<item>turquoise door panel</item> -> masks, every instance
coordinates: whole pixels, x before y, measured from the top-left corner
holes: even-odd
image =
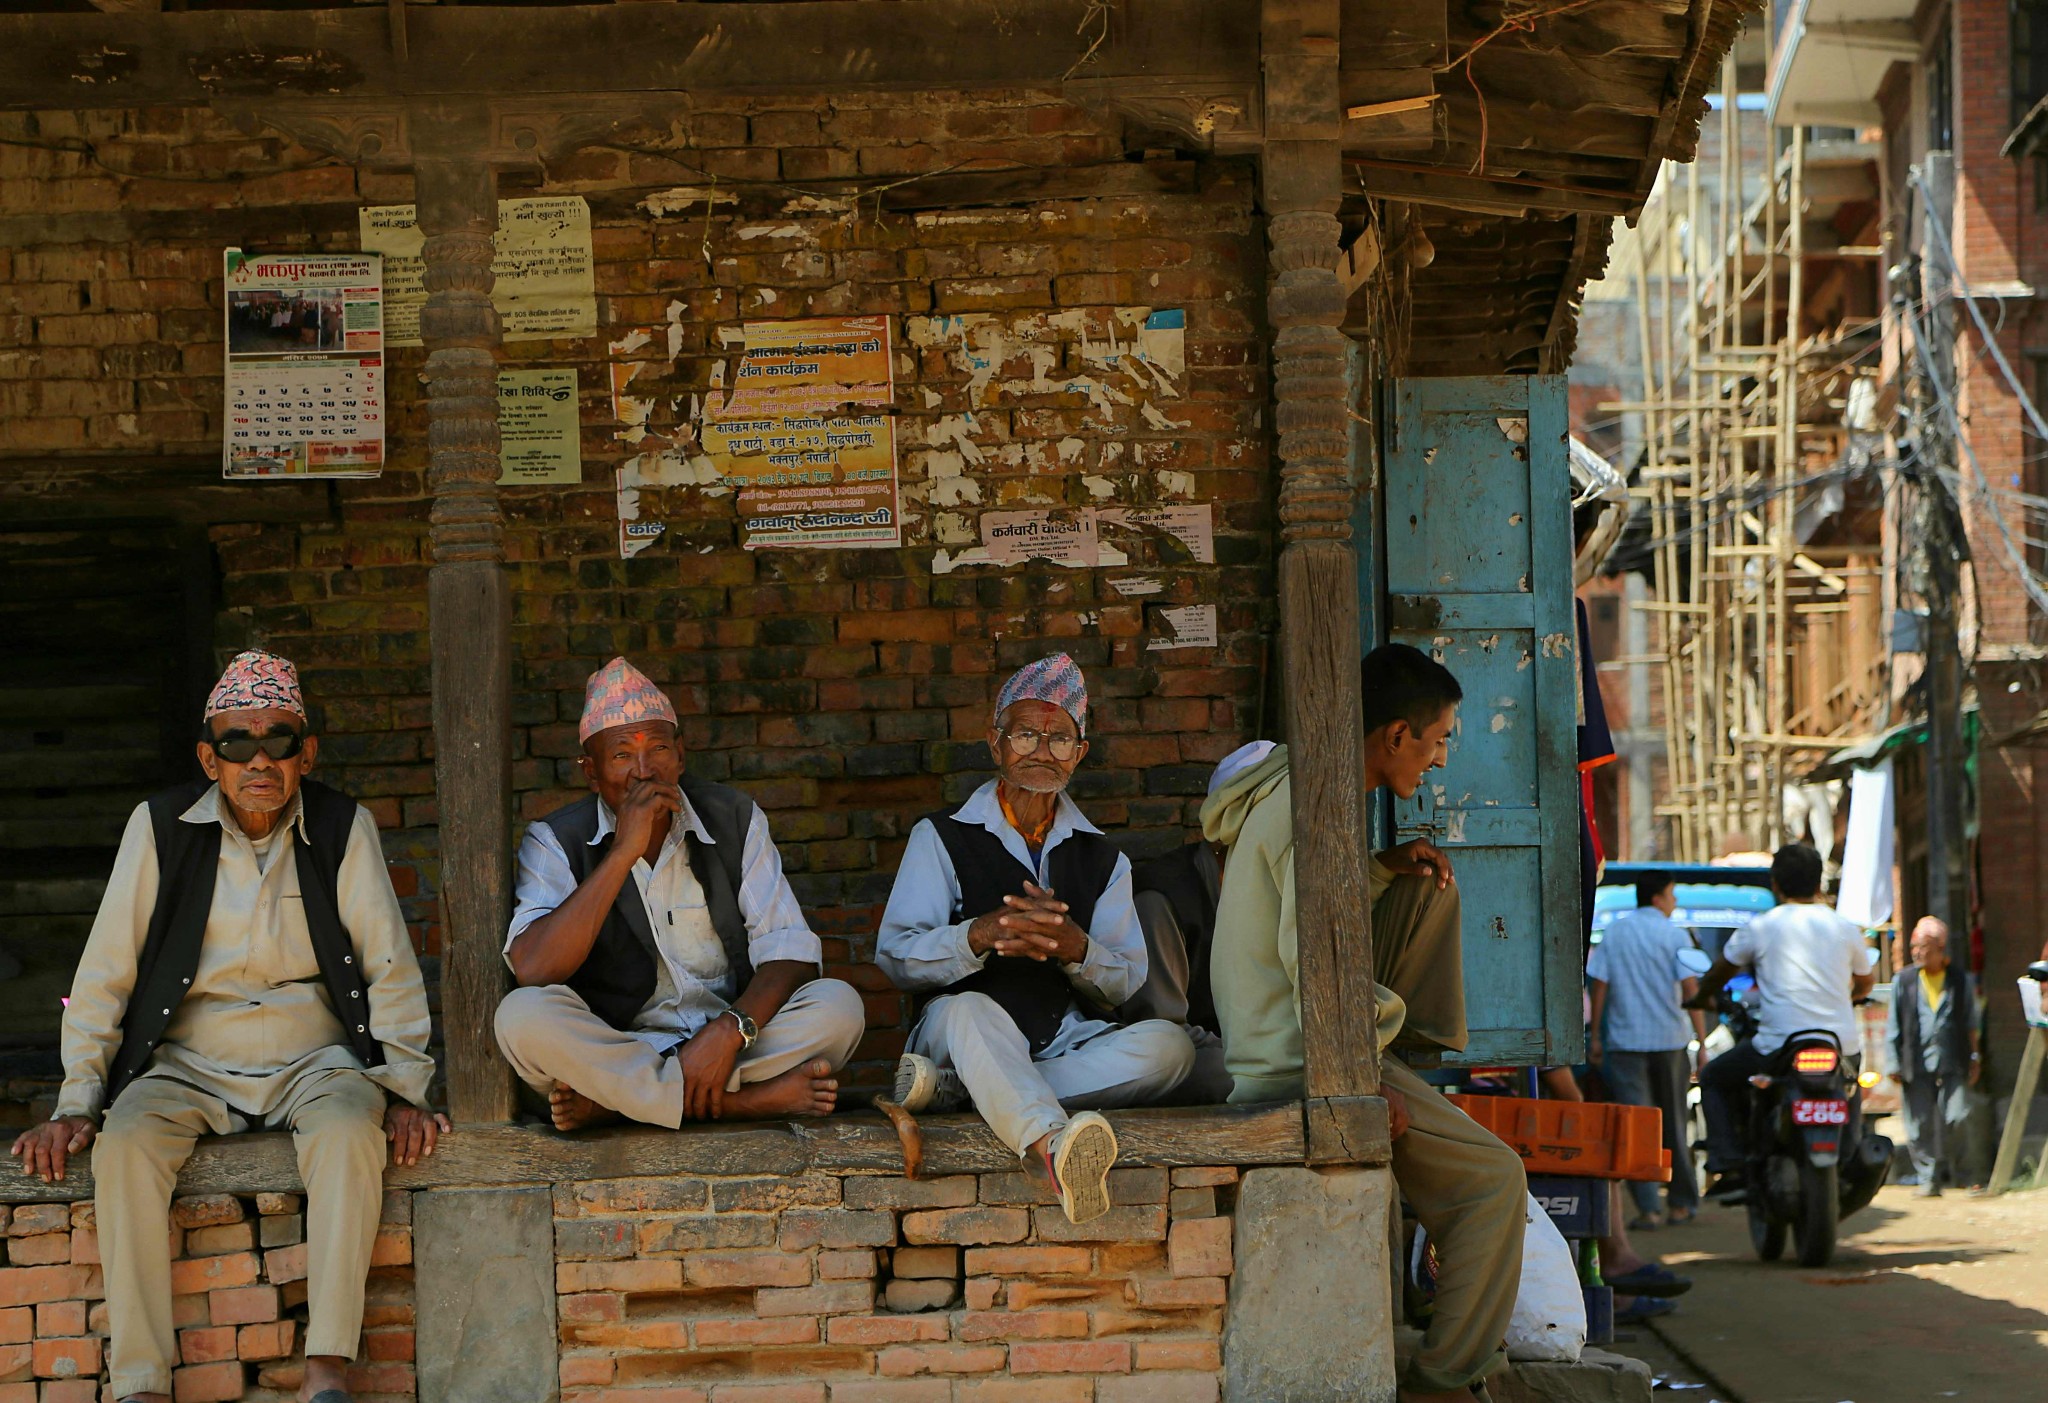
[[[1576,754],[1576,652],[1565,390],[1562,376],[1401,380],[1390,386],[1383,500],[1386,637],[1424,649],[1456,673],[1465,695],[1445,767],[1430,774],[1416,796],[1393,805],[1397,840],[1426,835],[1450,852],[1461,893],[1469,1048],[1452,1062],[1481,1065],[1576,1062],[1583,1054],[1579,857],[1580,825]]]

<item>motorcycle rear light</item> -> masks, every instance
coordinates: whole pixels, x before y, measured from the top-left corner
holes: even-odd
[[[1823,1074],[1834,1071],[1838,1062],[1838,1054],[1832,1049],[1824,1047],[1808,1047],[1797,1050],[1793,1057],[1793,1066],[1795,1071],[1802,1074]]]

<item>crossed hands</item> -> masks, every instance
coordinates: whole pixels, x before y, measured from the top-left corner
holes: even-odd
[[[1058,900],[1052,891],[1027,881],[1024,896],[1004,896],[1004,908],[976,918],[968,929],[969,946],[977,955],[990,953],[1044,961],[1052,958],[1063,964],[1079,964],[1086,958],[1089,935],[1070,918],[1067,904]]]

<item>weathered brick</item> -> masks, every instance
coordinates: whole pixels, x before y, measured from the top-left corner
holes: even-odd
[[[874,1278],[877,1274],[877,1255],[874,1250],[863,1249],[859,1250],[821,1251],[817,1259],[817,1275],[820,1280],[858,1280]]]
[[[850,1316],[833,1317],[825,1321],[826,1340],[833,1345],[874,1346],[915,1342],[939,1342],[948,1339],[949,1323],[945,1316],[905,1314],[900,1315]]]
[[[1097,1382],[1096,1403],[1218,1403],[1220,1388],[1217,1373],[1174,1373],[1142,1373],[1126,1376],[1107,1376]]]
[[[895,1279],[887,1282],[883,1289],[884,1306],[892,1312],[909,1313],[943,1310],[952,1305],[959,1290],[958,1282],[948,1279]]]
[[[1173,1188],[1169,1196],[1169,1214],[1173,1219],[1214,1217],[1218,1210],[1215,1188],[1210,1187]]]
[[[780,1218],[780,1246],[785,1251],[800,1251],[812,1247],[839,1249],[892,1246],[896,1241],[897,1227],[895,1214],[884,1210],[855,1211],[842,1210],[795,1210],[783,1213]]]
[[[1036,1310],[1032,1311],[984,1311],[963,1313],[958,1319],[956,1327],[959,1339],[966,1341],[1069,1338],[1082,1338],[1090,1333],[1089,1315],[1085,1311]]]
[[[1004,1368],[1006,1352],[1002,1346],[973,1346],[933,1344],[890,1346],[879,1351],[876,1361],[878,1372],[886,1377],[903,1378],[926,1374],[981,1374],[992,1373]]]
[[[848,1208],[867,1209],[932,1209],[965,1207],[976,1203],[977,1181],[974,1175],[961,1175],[927,1180],[914,1180],[902,1178],[852,1178],[845,1182],[845,1203]]]
[[[1002,1378],[960,1379],[955,1382],[954,1397],[957,1403],[1090,1403],[1094,1396],[1094,1380],[1079,1376],[1045,1376],[1033,1378]]]
[[[710,1403],[826,1403],[826,1385],[820,1381],[799,1383],[726,1384],[714,1385],[710,1395]]]
[[[893,1277],[900,1279],[925,1278],[957,1278],[961,1273],[961,1250],[956,1245],[937,1246],[906,1246],[895,1249],[891,1256],[890,1270]]]
[[[1222,1367],[1220,1339],[1211,1337],[1194,1339],[1153,1339],[1136,1341],[1134,1345],[1134,1365],[1139,1370],[1215,1371]]]
[[[7,1384],[34,1379],[34,1348],[32,1342],[13,1345],[0,1345],[0,1384]]]
[[[686,1178],[644,1178],[605,1180],[576,1183],[557,1190],[557,1216],[629,1214],[704,1210],[709,1204],[709,1190],[705,1180]]]
[[[71,1225],[70,1205],[62,1203],[16,1205],[5,1221],[5,1235],[12,1239],[35,1237],[68,1230]]]
[[[254,1223],[243,1222],[202,1227],[189,1230],[185,1235],[185,1252],[193,1257],[224,1255],[228,1253],[249,1251],[256,1246]]]
[[[70,1338],[37,1339],[34,1344],[34,1371],[39,1378],[59,1379],[96,1377],[100,1371],[102,1342],[96,1335]]]
[[[305,1241],[303,1214],[286,1214],[262,1217],[258,1221],[258,1245],[265,1249],[289,1246]]]
[[[308,1244],[301,1244],[265,1251],[262,1255],[264,1278],[273,1284],[282,1285],[305,1280],[308,1272]],[[233,1285],[242,1283],[227,1282],[219,1284]]]
[[[1187,1277],[1161,1280],[1139,1280],[1135,1283],[1139,1305],[1152,1309],[1183,1309],[1223,1305],[1227,1297],[1227,1283],[1219,1277]]]
[[[963,1245],[1011,1243],[1021,1241],[1030,1234],[1031,1219],[1024,1210],[1012,1208],[975,1207],[912,1212],[905,1215],[901,1226],[905,1240],[914,1244],[953,1243]]]
[[[96,1378],[77,1378],[45,1381],[41,1386],[40,1395],[43,1403],[100,1403],[100,1381]]]
[[[1173,1224],[1168,1246],[1171,1270],[1175,1277],[1217,1277],[1230,1275],[1232,1268],[1232,1219],[1212,1217],[1183,1220]]]
[[[61,1301],[38,1305],[34,1310],[35,1334],[46,1337],[82,1335],[88,1332],[88,1308],[84,1301]],[[0,1329],[0,1341],[5,1339],[5,1331]]]
[[[25,1343],[31,1340],[37,1332],[36,1322],[38,1311],[43,1308],[16,1307],[0,1311],[0,1345]],[[68,1303],[51,1303],[57,1306]]]
[[[804,1174],[770,1178],[719,1179],[710,1182],[711,1204],[716,1211],[772,1212],[795,1207],[828,1207],[842,1202],[842,1180],[830,1175]],[[792,840],[779,820],[776,826],[776,837],[784,844]]]
[[[238,1325],[264,1323],[276,1320],[280,1314],[279,1289],[273,1285],[257,1285],[209,1291],[204,1297],[195,1298],[205,1303],[208,1318],[213,1325]]]
[[[569,1352],[560,1357],[558,1365],[558,1378],[563,1388],[602,1386],[610,1384],[614,1377],[615,1362],[609,1354]]]
[[[965,1269],[970,1276],[989,1275],[1086,1275],[1092,1268],[1092,1254],[1086,1247],[1026,1245],[1015,1247],[969,1249],[965,1255]]]
[[[229,1194],[210,1194],[175,1198],[172,1205],[171,1220],[176,1227],[189,1229],[243,1222],[245,1213],[240,1200]]]
[[[1114,1208],[1082,1225],[1070,1222],[1062,1209],[1046,1207],[1033,1209],[1033,1225],[1036,1238],[1046,1242],[1155,1241],[1166,1239],[1167,1215],[1163,1204]]]
[[[698,1349],[755,1348],[817,1344],[820,1337],[820,1321],[810,1317],[786,1317],[772,1319],[702,1320],[695,1323],[693,1331]]]
[[[0,1269],[0,1307],[33,1305],[49,1301],[78,1298],[93,1299],[99,1295],[100,1271],[93,1266],[71,1265],[15,1267]]]
[[[173,1369],[172,1394],[174,1403],[230,1403],[243,1397],[246,1390],[245,1372],[240,1361],[224,1361]]]
[[[928,1378],[910,1379],[893,1378],[880,1380],[843,1380],[832,1383],[831,1403],[949,1403],[953,1396],[951,1382],[945,1378]]]
[[[69,1263],[71,1256],[71,1233],[64,1231],[11,1239],[7,1245],[7,1259],[14,1266],[36,1266]]]
[[[409,1227],[389,1224],[384,1224],[379,1227],[373,1246],[371,1261],[373,1267],[408,1265],[412,1262],[412,1235]]]
[[[555,1253],[557,1261],[623,1259],[635,1256],[639,1223],[631,1218],[559,1219],[555,1225]]]
[[[624,1319],[624,1296],[610,1293],[580,1293],[558,1296],[557,1301],[558,1318],[565,1322],[616,1322]]]
[[[685,1281],[692,1286],[715,1287],[792,1287],[809,1285],[813,1277],[813,1262],[808,1256],[785,1252],[754,1252],[750,1253],[692,1253],[684,1258]]]
[[[236,1353],[244,1361],[260,1361],[290,1357],[294,1350],[295,1322],[286,1320],[242,1326],[237,1333]],[[365,1334],[365,1343],[374,1358],[382,1357],[374,1350],[373,1343],[401,1333],[410,1341],[410,1331],[371,1330]],[[403,1357],[411,1358],[409,1347]]]
[[[682,1264],[681,1260],[665,1259],[618,1262],[561,1262],[556,1267],[558,1293],[574,1293],[598,1291],[643,1292],[677,1291],[682,1287]]]
[[[764,1318],[797,1315],[867,1314],[873,1310],[875,1293],[872,1281],[832,1282],[798,1288],[762,1288],[756,1294],[756,1313]]]
[[[210,1363],[237,1358],[237,1330],[231,1326],[208,1327],[180,1331],[177,1336],[180,1362],[189,1365]]]
[[[261,1192],[254,1196],[258,1213],[263,1216],[296,1215],[302,1212],[303,1200],[299,1195],[273,1192]]]
[[[1088,1373],[1099,1374],[1128,1372],[1131,1364],[1131,1348],[1128,1342],[1117,1340],[1062,1340],[1058,1341],[1026,1341],[1013,1344],[1009,1351],[1009,1367],[1012,1374],[1049,1373]]]
[[[777,1218],[767,1214],[706,1214],[647,1220],[639,1226],[639,1252],[643,1257],[693,1251],[739,1249],[772,1246],[776,1240]]]

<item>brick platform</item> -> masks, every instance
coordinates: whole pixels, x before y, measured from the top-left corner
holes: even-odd
[[[1023,1173],[962,1174],[918,1181],[883,1174],[690,1175],[569,1181],[553,1187],[560,1392],[564,1403],[1206,1403],[1218,1399],[1238,1169],[1227,1167],[1127,1167],[1112,1174],[1112,1212],[1079,1228]],[[175,1403],[285,1400],[301,1381],[305,1296],[302,1199],[293,1193],[182,1196],[173,1205],[174,1277],[181,1363],[175,1374]],[[0,1403],[94,1403],[104,1392],[107,1323],[91,1203],[0,1205],[7,1265],[0,1269]],[[350,1378],[359,1403],[414,1398],[413,1191],[388,1191],[368,1297],[362,1351]]]

